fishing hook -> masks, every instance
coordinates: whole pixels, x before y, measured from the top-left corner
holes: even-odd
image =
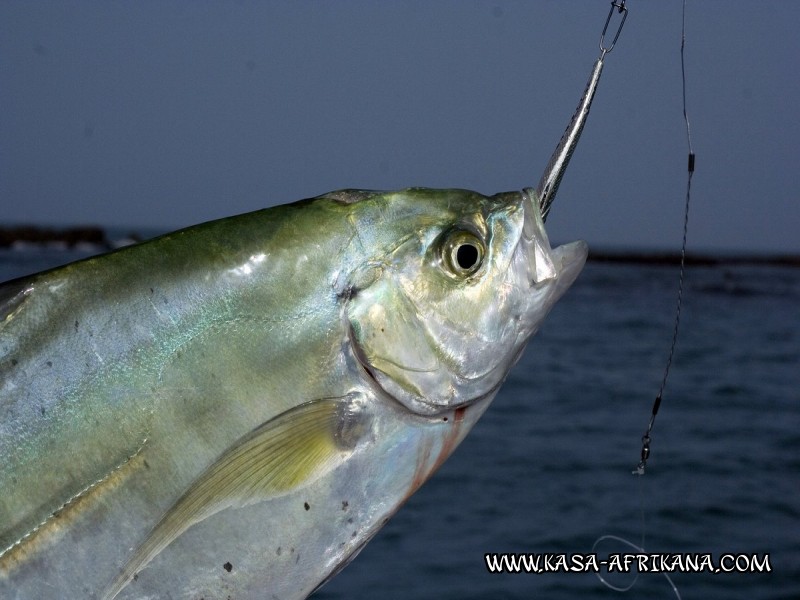
[[[542,219],[546,219],[564,173],[578,142],[587,118],[599,81],[602,70],[604,56],[612,50],[620,35],[628,13],[624,0],[619,1],[613,0],[599,41],[600,55],[594,65],[584,93],[574,114],[548,164],[535,190],[535,196],[539,203]],[[605,37],[615,9],[622,17],[610,46],[605,47]]]

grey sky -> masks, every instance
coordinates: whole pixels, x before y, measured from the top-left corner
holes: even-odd
[[[597,40],[610,3],[603,1],[294,2],[3,2],[0,6],[0,223],[81,224],[169,229],[349,187],[392,189],[410,186],[461,187],[491,193],[535,185],[578,101],[597,53]],[[697,160],[689,241],[692,249],[800,251],[798,74],[800,3],[689,0],[687,42],[688,103]],[[554,241],[582,238],[595,245],[677,248],[680,242],[686,166],[679,59],[681,0],[628,0],[630,14],[617,48],[609,56],[587,127],[548,221]]]

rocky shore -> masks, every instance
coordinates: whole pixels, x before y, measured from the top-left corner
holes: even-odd
[[[104,229],[98,226],[81,226],[66,228],[52,228],[24,225],[25,226],[0,227],[0,249],[5,248],[47,247],[71,249],[82,248],[86,249],[109,250],[142,240],[138,234],[132,233],[120,239],[110,239]]]

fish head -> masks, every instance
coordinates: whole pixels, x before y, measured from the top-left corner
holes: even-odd
[[[575,280],[586,259],[587,245],[581,241],[551,249],[537,202],[531,191],[504,193],[489,197],[463,190],[412,189],[369,198],[355,220],[360,246],[377,249],[351,273],[346,313],[354,355],[380,389],[416,414],[431,416],[493,396],[554,304]]]

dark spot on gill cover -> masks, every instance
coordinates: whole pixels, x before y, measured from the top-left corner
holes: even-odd
[[[304,508],[306,511],[310,510],[310,506],[308,502],[304,502]]]
[[[48,361],[50,360],[46,361],[46,365],[49,367],[52,367],[53,364],[52,361]]]
[[[349,503],[348,501],[342,501],[342,511],[346,511],[348,509]]]
[[[224,569],[229,573],[231,572],[233,567],[231,563],[230,562],[226,562],[223,566]]]

